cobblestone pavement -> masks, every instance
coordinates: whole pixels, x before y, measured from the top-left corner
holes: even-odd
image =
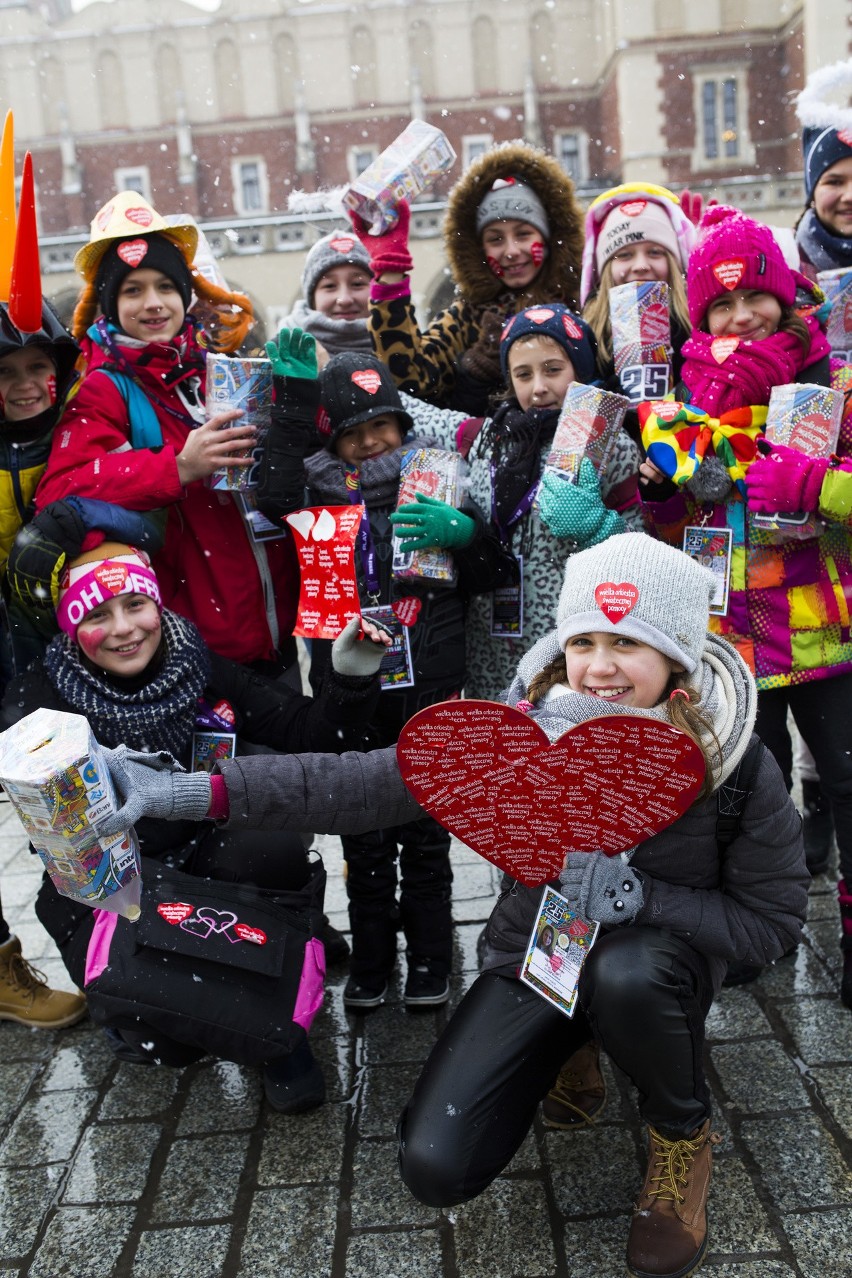
[[[0,1024],[0,1274],[5,1278],[386,1278],[602,1278],[621,1274],[629,1210],[642,1175],[641,1130],[629,1085],[608,1066],[609,1097],[598,1127],[570,1134],[546,1131],[538,1122],[505,1175],[477,1201],[444,1214],[422,1206],[409,1196],[396,1175],[394,1129],[397,1115],[448,1012],[405,1013],[398,978],[385,1006],[365,1016],[348,1016],[341,1005],[345,972],[337,971],[312,1038],[329,1083],[329,1104],[311,1115],[285,1118],[265,1106],[258,1071],[210,1061],[181,1071],[149,1070],[117,1063],[90,1022],[56,1034]],[[806,938],[797,955],[766,971],[756,984],[723,992],[709,1019],[708,1067],[720,1134],[711,1198],[711,1245],[703,1272],[718,1278],[852,1278],[852,1015],[838,1003],[838,924],[830,877],[814,882]],[[39,864],[28,854],[16,819],[6,804],[0,810],[0,877],[5,908],[28,956],[58,985],[70,988],[57,954],[32,914]],[[475,855],[455,849],[456,1002],[476,973],[475,940],[492,904],[497,874]],[[323,847],[330,876],[329,910],[334,923],[347,926],[339,844],[327,838]]]

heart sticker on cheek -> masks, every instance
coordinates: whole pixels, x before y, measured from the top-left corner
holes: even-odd
[[[606,582],[601,584],[595,589],[594,596],[597,605],[611,623],[616,624],[623,619],[635,606],[639,599],[639,592],[635,585],[628,583],[620,583]]]
[[[718,364],[723,364],[727,359],[737,348],[739,344],[739,339],[735,337],[717,337],[711,343],[711,353]]]

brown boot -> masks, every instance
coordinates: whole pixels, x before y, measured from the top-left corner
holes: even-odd
[[[80,1020],[86,1013],[86,999],[80,994],[71,994],[50,989],[43,974],[39,972],[22,956],[20,941],[14,936],[0,947],[0,1021],[8,1020],[32,1027],[55,1029],[69,1026]]]
[[[594,1123],[595,1117],[603,1107],[606,1094],[606,1085],[599,1066],[600,1049],[597,1043],[590,1041],[576,1050],[563,1066],[554,1085],[542,1103],[543,1118],[548,1126],[564,1129]]]
[[[634,1211],[627,1247],[627,1269],[634,1278],[685,1278],[699,1267],[703,1260],[707,1241],[706,1203],[712,1168],[712,1148],[722,1140],[715,1132],[711,1134],[709,1118],[690,1138],[672,1141],[663,1137],[652,1127],[648,1127],[649,1157],[645,1181]]]

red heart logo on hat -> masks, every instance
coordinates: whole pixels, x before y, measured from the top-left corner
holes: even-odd
[[[640,314],[640,341],[643,345],[656,346],[667,344],[670,340],[670,317],[668,308],[661,301],[650,305]]]
[[[843,130],[838,130],[837,133],[838,138],[847,146],[852,147],[852,131],[845,129]]]
[[[351,380],[363,390],[371,395],[376,394],[381,386],[381,379],[380,374],[375,370],[371,369],[355,370],[351,375]]]
[[[329,241],[330,247],[342,255],[346,255],[352,252],[356,242],[353,238],[345,236],[339,236]]]
[[[177,902],[162,903],[157,906],[157,912],[165,921],[174,926],[179,924],[193,913],[194,906],[190,904]]]
[[[555,312],[549,308],[543,307],[535,307],[527,309],[524,313],[525,317],[530,321],[537,324],[545,323],[554,316]]]
[[[518,318],[517,314],[509,318],[505,324],[502,331],[501,340],[505,340]]]
[[[568,315],[562,315],[562,322],[567,336],[574,341],[579,341],[583,340],[584,335],[582,330],[578,324]]]
[[[114,209],[114,204],[112,201],[100,211],[95,220],[97,228],[102,231],[105,230],[109,223]]]
[[[717,337],[711,343],[711,353],[718,364],[723,364],[728,357],[736,350],[739,344],[739,339],[731,336],[729,337]]]
[[[129,221],[142,227],[147,227],[151,225],[153,221],[153,215],[150,209],[143,207],[133,207],[126,210],[125,214],[125,218]]]
[[[116,251],[118,256],[127,264],[135,269],[148,253],[149,245],[144,238],[120,243]]]
[[[717,280],[725,289],[730,291],[736,289],[745,271],[745,260],[740,258],[722,260],[714,264],[712,268],[713,273]]]
[[[688,736],[655,719],[629,715],[601,716],[571,729],[551,745],[541,726],[514,708],[491,702],[457,701],[430,706],[409,720],[398,739],[397,758],[404,783],[425,810],[476,852],[531,887],[557,877],[568,849],[620,853],[671,824],[691,805],[702,783],[705,765],[700,750]]]
[[[261,946],[267,944],[267,935],[262,929],[238,922],[233,929],[240,940]]]
[[[128,577],[128,568],[125,564],[113,562],[106,562],[98,566],[93,573],[94,578],[98,581],[109,594],[116,595],[120,594],[126,585]]]
[[[409,628],[415,624],[422,605],[421,600],[414,596],[407,596],[396,600],[391,604],[394,614],[404,627]]]
[[[616,624],[624,618],[634,607],[639,599],[639,592],[637,587],[631,583],[604,582],[597,586],[594,592],[595,601],[600,609],[611,623]]]
[[[647,206],[647,201],[643,200],[634,200],[620,204],[619,208],[621,212],[630,217],[635,217],[641,214]]]

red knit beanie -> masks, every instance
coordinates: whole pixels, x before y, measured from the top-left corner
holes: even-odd
[[[742,289],[771,293],[783,307],[792,306],[796,295],[796,278],[784,258],[782,251],[771,230],[729,206],[717,205],[707,210],[699,226],[697,242],[689,258],[687,278],[687,289],[690,318],[694,327],[699,327],[711,303],[726,292]]]

